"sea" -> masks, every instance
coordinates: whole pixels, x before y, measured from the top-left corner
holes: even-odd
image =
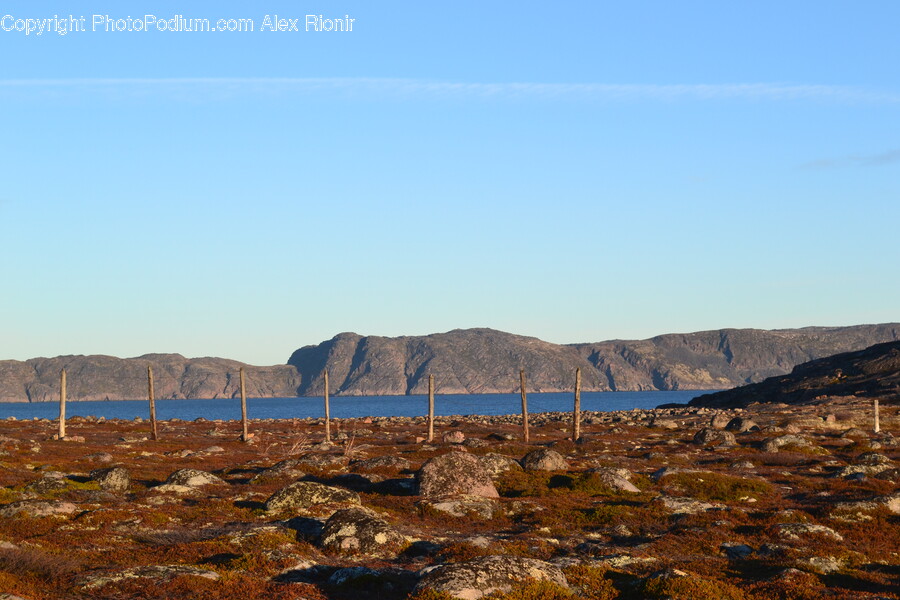
[[[427,414],[427,397],[423,395],[399,396],[339,396],[330,398],[330,410],[332,418],[354,418],[404,416],[423,416]],[[652,408],[669,403],[685,403],[708,391],[684,391],[612,392],[582,392],[581,397],[581,410],[605,412]],[[521,399],[518,393],[508,394],[460,394],[435,396],[435,414],[440,416],[517,414],[521,412]],[[240,420],[241,416],[240,399],[223,399],[156,400],[157,419],[174,419]],[[324,416],[324,402],[322,397],[293,397],[289,398],[247,398],[248,419],[264,419],[320,418]],[[69,401],[66,406],[67,417],[86,416],[120,419],[149,418],[148,401]],[[37,418],[56,419],[60,415],[57,402],[36,403],[0,403],[0,418],[32,419]],[[560,393],[530,393],[527,397],[529,414],[573,410],[573,392]]]

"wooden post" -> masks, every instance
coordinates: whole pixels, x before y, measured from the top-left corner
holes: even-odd
[[[875,398],[874,403],[874,432],[876,433],[880,432],[879,406],[879,400]]]
[[[434,376],[429,373],[428,388],[428,428],[427,443],[432,443],[434,436]]]
[[[149,407],[151,426],[151,439],[155,441],[158,440],[158,436],[156,416],[154,385],[152,367],[148,365],[147,371],[148,373],[148,391]]]
[[[60,385],[59,408],[59,421],[58,438],[61,440],[66,437],[65,420],[66,422],[66,410],[67,388],[66,370],[63,368],[60,375]]]
[[[577,442],[581,436],[581,369],[576,367],[575,389],[574,398],[573,421],[573,442]]]
[[[246,399],[245,388],[244,370],[242,366],[239,371],[241,403],[242,419],[242,433],[241,440],[245,442],[249,440]]]
[[[528,417],[525,373],[524,369],[520,369],[520,379],[521,401],[522,409],[523,431],[523,435],[525,443],[529,443],[529,428]]]
[[[331,441],[330,414],[329,385],[328,370],[324,369],[324,398],[325,420],[325,441],[330,444]]]

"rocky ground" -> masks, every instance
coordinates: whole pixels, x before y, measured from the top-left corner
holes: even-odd
[[[882,434],[873,433],[869,404],[850,398],[833,398],[812,406],[768,405],[721,411],[696,407],[585,414],[582,440],[571,442],[570,414],[532,415],[531,443],[522,442],[519,417],[439,417],[435,443],[424,442],[425,419],[385,418],[335,421],[335,444],[324,444],[321,420],[251,421],[252,442],[238,442],[239,422],[204,421],[160,423],[160,441],[149,441],[147,422],[70,419],[67,441],[52,440],[54,422],[0,420],[0,599],[224,599],[228,598],[437,600],[450,598],[549,599],[677,598],[714,599],[900,598],[900,448],[891,433],[900,430],[896,406],[882,407]]]

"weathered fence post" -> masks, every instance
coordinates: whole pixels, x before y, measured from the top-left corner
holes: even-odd
[[[239,371],[241,403],[242,421],[242,432],[241,441],[247,442],[249,439],[247,414],[247,410],[245,388],[244,370],[242,366]]]
[[[879,406],[879,400],[875,398],[874,403],[874,432],[876,433],[880,432]]]
[[[151,426],[151,439],[155,441],[158,440],[157,424],[156,415],[155,401],[154,386],[152,366],[148,366],[147,370],[148,376],[148,389],[149,407]]]
[[[329,387],[329,383],[328,370],[324,369],[324,398],[325,420],[325,441],[330,444],[331,441],[330,414]]]
[[[65,438],[66,434],[65,424],[66,418],[66,401],[67,389],[66,370],[63,368],[60,375],[60,385],[59,408],[59,421],[58,438],[61,440]]]
[[[581,369],[576,367],[573,418],[573,442],[577,442],[581,436]]]
[[[523,432],[524,442],[529,443],[529,428],[528,417],[525,373],[524,369],[520,369],[520,380],[521,400],[522,410]]]
[[[434,376],[430,373],[428,383],[428,428],[427,443],[432,443],[434,436]]]

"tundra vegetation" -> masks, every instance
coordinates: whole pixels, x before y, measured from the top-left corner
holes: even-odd
[[[880,433],[873,432],[870,403],[852,398],[828,398],[811,405],[755,405],[743,410],[688,407],[612,413],[582,412],[580,440],[572,442],[572,414],[531,414],[529,443],[522,441],[521,417],[435,417],[435,440],[428,444],[426,417],[333,420],[327,445],[323,420],[253,420],[253,437],[242,443],[240,421],[159,421],[160,441],[151,441],[149,422],[70,417],[66,440],[54,440],[55,422],[0,420],[0,593],[30,600],[73,599],[327,599],[448,600],[452,598],[603,600],[640,598],[774,600],[900,598],[900,448],[892,434],[899,426],[896,403],[882,405]],[[730,436],[714,435],[740,416]],[[465,460],[440,456],[467,452]]]

